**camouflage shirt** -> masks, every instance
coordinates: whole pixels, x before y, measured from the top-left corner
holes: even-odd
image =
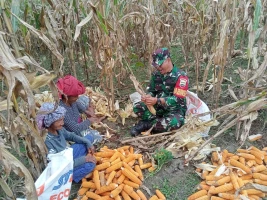
[[[188,80],[186,73],[182,71],[175,66],[174,66],[171,72],[168,73],[163,75],[158,71],[153,72],[152,75],[149,86],[147,87],[147,91],[151,96],[159,98],[164,98],[166,103],[165,109],[171,112],[174,111],[174,112],[181,111],[181,114],[184,115],[187,109],[186,104],[186,99],[185,97],[181,98],[174,95],[174,89],[176,84],[180,77],[184,77]]]

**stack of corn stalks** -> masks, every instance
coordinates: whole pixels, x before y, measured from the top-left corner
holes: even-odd
[[[35,101],[37,107],[41,107],[42,104],[46,102],[50,102],[54,103],[54,99],[52,93],[48,91],[44,91],[44,92],[37,94],[34,95]]]
[[[203,180],[198,187],[199,191],[191,195],[188,199],[191,200],[213,200],[232,199],[239,200],[237,199],[248,200],[258,200],[266,196],[267,188],[267,170],[266,166],[267,162],[267,149],[266,147],[261,150],[253,146],[249,147],[251,148],[245,149],[237,149],[237,152],[234,154],[227,151],[226,149],[221,152],[213,152],[211,159],[212,165],[206,164],[197,164],[196,167],[197,167],[196,171]]]
[[[178,130],[157,134],[137,137],[132,139],[127,139],[120,142],[123,144],[130,144],[142,150],[149,151],[153,152],[155,149],[159,149],[163,147],[172,152],[173,156],[176,158],[184,156],[187,158],[205,142],[202,137],[201,133],[208,129],[211,126],[215,126],[219,123],[215,120],[204,122],[200,120],[196,117],[187,116],[187,123]],[[197,157],[196,155],[195,160],[203,159],[207,155],[212,151],[214,151],[216,147],[213,145],[208,145],[203,151],[199,151]]]
[[[142,170],[147,169],[150,171],[155,170],[151,162],[144,163],[142,154],[134,153],[134,148],[130,146],[125,146],[115,149],[110,149],[106,146],[105,146],[99,150],[101,151],[94,154],[97,161],[97,164],[93,172],[88,175],[82,180],[82,184],[79,190],[77,199],[85,200],[90,199],[108,199],[122,200],[120,199],[129,200],[133,199],[138,200],[147,200],[147,199],[143,192],[139,189],[141,185],[144,178]],[[164,200],[166,199],[162,193],[158,190],[156,190],[156,195],[153,195],[149,200],[157,200],[161,199]]]
[[[34,91],[45,85],[49,85],[53,94],[57,93],[53,81],[54,75],[43,68],[30,56],[21,56],[19,52],[15,53],[16,57],[14,56],[13,52],[4,38],[6,38],[1,25],[0,42],[0,67],[1,85],[3,93],[0,96],[5,98],[0,102],[1,110],[6,110],[6,113],[0,113],[0,124],[4,139],[0,143],[0,148],[1,168],[4,175],[0,177],[1,186],[8,197],[15,199],[15,191],[19,191],[19,189],[14,190],[10,188],[8,179],[12,171],[13,172],[20,177],[25,177],[22,181],[26,186],[24,191],[28,199],[37,199],[36,189],[34,185],[34,180],[40,175],[46,164],[46,156],[47,152],[44,141],[39,132],[35,123],[36,109],[33,92]],[[23,157],[23,159],[28,165],[26,168],[9,149],[11,145],[19,157]],[[21,146],[26,149],[26,153],[21,152]],[[16,37],[12,37],[12,41],[16,44]],[[8,19],[4,12],[0,15],[4,14],[6,19]],[[35,72],[29,73],[33,68]],[[41,75],[37,75],[37,72],[42,73]],[[5,4],[3,1],[1,7]]]
[[[104,116],[108,117],[108,120],[113,122],[117,121],[117,117],[114,117],[117,113],[121,118],[123,126],[125,123],[125,119],[130,117],[131,116],[135,116],[133,112],[133,107],[131,103],[127,103],[125,107],[125,109],[120,108],[118,101],[117,100],[114,106],[116,111],[116,113],[112,113],[111,110],[113,109],[109,108],[110,104],[108,101],[108,98],[101,92],[99,88],[96,88],[95,91],[90,87],[86,87],[86,90],[85,95],[87,95],[91,100],[95,108],[95,114],[98,116]]]

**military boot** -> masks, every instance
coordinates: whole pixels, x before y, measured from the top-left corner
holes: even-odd
[[[131,134],[131,136],[136,136],[140,134],[142,134],[140,133],[148,130],[152,127],[152,123],[150,121],[140,120],[136,125],[132,127],[130,132]]]

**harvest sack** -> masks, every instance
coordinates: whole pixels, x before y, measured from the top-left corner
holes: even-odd
[[[72,181],[73,171],[73,150],[74,149],[70,148],[65,149],[65,150],[55,154],[49,154],[48,156],[48,160],[50,161],[45,169],[38,179],[36,180],[35,185],[37,191],[38,199],[39,200],[58,200],[56,199],[64,200],[68,200],[70,193]]]
[[[187,110],[186,115],[190,115],[194,116],[200,114],[207,113],[205,112],[210,112],[210,110],[206,104],[197,96],[198,95],[192,92],[188,91],[187,90],[186,98],[187,106]],[[211,115],[209,114],[205,114],[207,115],[200,116],[199,119],[201,119],[203,121],[207,121],[211,119]],[[202,137],[207,137],[210,128],[208,128],[205,132],[201,133]]]

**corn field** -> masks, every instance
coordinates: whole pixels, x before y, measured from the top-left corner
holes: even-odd
[[[54,99],[58,102],[58,94],[54,82],[55,78],[68,74],[75,76],[82,74],[85,85],[90,85],[90,74],[97,74],[101,88],[107,97],[111,114],[116,115],[114,106],[116,90],[124,87],[129,75],[133,74],[131,66],[139,64],[150,66],[152,52],[159,47],[179,48],[184,61],[182,69],[196,77],[189,83],[199,94],[212,93],[213,108],[212,113],[214,119],[224,119],[214,137],[218,136],[230,127],[236,126],[236,140],[242,143],[247,139],[253,121],[258,118],[258,111],[267,108],[267,75],[266,71],[267,63],[267,1],[263,0],[93,0],[0,0],[0,74],[1,80],[0,111],[0,185],[6,195],[1,199],[15,199],[17,195],[25,196],[29,199],[37,199],[34,183],[46,165],[46,151],[43,134],[39,132],[35,123],[35,118],[37,110],[34,95],[40,92],[45,86],[52,92]],[[245,64],[239,65],[236,72],[242,83],[236,83],[234,79],[229,82],[226,92],[231,97],[232,103],[220,107],[219,103],[222,98],[222,83],[225,78],[225,71],[232,68],[237,58],[244,60]],[[25,167],[25,163],[19,162],[18,157],[22,157],[31,167]],[[20,178],[15,182],[10,179],[11,174],[15,174]],[[147,76],[153,68],[147,67]],[[19,146],[24,146],[23,151]]]

